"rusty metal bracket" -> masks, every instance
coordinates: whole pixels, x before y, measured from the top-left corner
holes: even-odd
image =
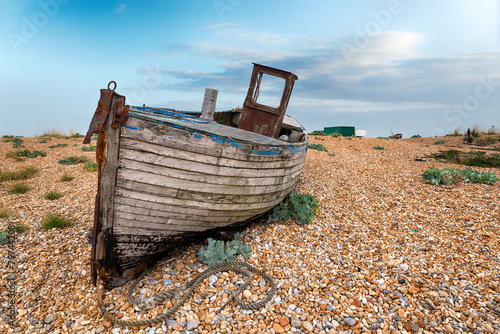
[[[115,108],[115,112],[112,125],[116,129],[121,123],[125,123],[128,119],[129,115],[129,105],[124,105],[124,101],[117,101],[114,106],[111,106],[112,99],[114,95],[121,96],[115,92],[116,86],[117,86],[115,81],[110,81],[108,84],[108,89],[100,89],[101,95],[96,110],[89,126],[89,128],[83,142],[85,144],[89,144],[93,134],[98,133],[102,133],[108,118],[109,111],[112,107]],[[113,90],[110,88],[114,84]]]
[[[121,123],[125,123],[128,120],[129,116],[129,105],[124,106],[124,102],[121,100],[116,100],[113,107],[114,110],[113,117],[112,127],[116,129],[117,128],[119,127]]]
[[[107,120],[111,103],[112,97],[114,93],[114,90],[106,89],[101,89],[101,93],[96,110],[89,126],[89,128],[85,138],[83,142],[85,144],[89,144],[91,139],[92,135],[96,133],[101,133]]]

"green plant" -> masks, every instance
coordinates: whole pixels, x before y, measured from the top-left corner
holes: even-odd
[[[312,143],[314,144],[309,144],[308,147],[309,149],[313,149],[321,151],[328,151],[326,147],[321,144],[316,144]]]
[[[455,183],[461,181],[472,183],[482,183],[490,185],[495,183],[498,179],[494,173],[488,173],[484,172],[480,173],[467,168],[463,170],[451,168],[445,168],[441,171],[438,167],[433,169],[430,169],[424,172],[422,176],[427,182],[434,185],[447,184]]]
[[[72,222],[65,217],[51,214],[48,214],[46,218],[42,221],[42,226],[45,230],[49,230],[54,228],[58,228],[60,229],[69,227],[73,225]]]
[[[18,148],[23,147],[22,143],[24,142],[22,140],[18,138],[14,138],[12,142],[13,142],[13,146],[14,148]]]
[[[49,148],[52,149],[60,147],[67,147],[68,145],[69,144],[65,144],[59,143],[55,145],[50,145]]]
[[[5,218],[10,216],[11,214],[9,213],[5,210],[1,210],[0,213],[0,219]]]
[[[471,156],[464,159],[464,164],[470,166],[489,167],[493,167],[500,168],[500,154],[496,154],[486,155],[486,153],[481,151],[477,151],[476,153]]]
[[[439,145],[444,143],[444,140],[438,140],[434,142],[434,145]]]
[[[377,145],[372,148],[374,149],[380,150],[384,150],[387,149],[381,146]]]
[[[342,135],[337,132],[334,133],[329,136],[331,136],[335,138],[342,137]]]
[[[90,161],[86,163],[83,168],[88,171],[91,172],[93,172],[97,170],[98,168],[98,164],[95,162]]]
[[[4,245],[8,243],[8,233],[6,232],[0,232],[0,245]]]
[[[49,192],[45,194],[44,193],[43,197],[48,200],[56,200],[62,197],[63,195],[62,193],[58,192]]]
[[[48,143],[46,142],[51,141],[51,139],[49,138],[42,138],[40,141],[40,143]]]
[[[38,171],[35,167],[30,167],[24,168],[26,169],[7,172],[1,172],[0,175],[0,182],[11,180],[25,180],[35,175]]]
[[[488,146],[494,144],[495,144],[500,141],[500,138],[488,137],[490,138],[484,138],[476,140],[474,143],[477,146]]]
[[[484,152],[480,151],[474,151],[464,152],[452,149],[448,150],[433,154],[429,156],[435,159],[442,159],[453,163],[466,165],[470,166],[489,167],[500,168],[500,154],[492,154],[488,155]]]
[[[225,262],[235,261],[239,253],[246,258],[251,254],[251,248],[247,245],[243,244],[239,239],[242,235],[240,233],[236,233],[233,241],[228,242],[224,243],[224,241],[217,241],[211,238],[208,239],[208,245],[200,249],[198,253],[200,260],[208,266],[210,266]]]
[[[418,135],[414,135],[409,138],[421,138],[421,136],[417,134]]]
[[[22,161],[22,157],[31,158],[35,158],[39,156],[46,156],[46,152],[45,151],[41,151],[35,150],[32,152],[30,150],[26,149],[27,150],[23,150],[15,152],[11,152],[7,153],[6,157],[14,158],[19,161]]]
[[[497,176],[493,173],[481,172],[474,171],[468,168],[467,168],[462,171],[463,175],[463,179],[465,182],[474,183],[480,183],[490,185],[494,184],[498,180]]]
[[[335,156],[335,153],[329,153],[328,156],[333,156],[331,157]]]
[[[74,177],[66,173],[62,175],[60,179],[61,182],[67,182],[72,180],[76,177]]]
[[[0,232],[0,245],[4,245],[8,243],[9,241],[9,230],[5,230]],[[11,235],[14,234],[13,232],[20,234],[24,233],[28,228],[23,225],[16,224],[13,231],[10,232]]]
[[[326,136],[326,133],[325,132],[320,130],[315,130],[317,131],[314,131],[308,134],[309,135],[324,136]]]
[[[83,151],[87,151],[85,152],[92,151],[96,151],[96,146],[94,145],[90,145],[92,146],[84,146],[80,149]]]
[[[22,162],[25,160],[15,152],[8,152],[6,155],[7,158],[11,158],[16,160],[17,161]]]
[[[26,193],[30,189],[28,185],[26,183],[22,182],[21,183],[17,183],[11,186],[10,190],[9,191],[10,194],[22,194]]]
[[[63,164],[69,165],[87,162],[88,160],[89,159],[85,156],[83,155],[79,157],[77,156],[73,156],[67,157],[58,161],[58,163]]]
[[[4,245],[8,243],[9,236],[9,231],[7,230],[5,230],[0,232],[0,245]],[[28,228],[23,225],[16,224],[15,227],[15,233],[20,234],[24,233]],[[12,231],[10,234],[12,235],[13,233]]]
[[[285,222],[290,219],[295,219],[298,224],[301,225],[307,224],[313,221],[316,213],[319,206],[318,202],[314,196],[307,194],[300,194],[293,191],[278,205],[274,208],[272,213],[269,217],[267,222],[278,220],[281,222]]]
[[[15,230],[17,234],[21,234],[28,230],[29,228],[23,225],[17,224],[15,226]]]

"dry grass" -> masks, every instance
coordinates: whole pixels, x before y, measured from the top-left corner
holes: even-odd
[[[58,128],[51,128],[49,129],[45,129],[42,133],[41,135],[36,134],[36,137],[45,137],[66,138],[74,138],[83,137],[79,132],[75,132],[72,128],[70,128],[66,131]]]

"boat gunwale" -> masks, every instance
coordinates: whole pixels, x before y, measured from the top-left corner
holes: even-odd
[[[304,132],[304,140],[300,142],[292,143],[283,140],[277,139],[248,131],[220,124],[199,119],[193,116],[176,112],[173,117],[166,114],[156,114],[162,119],[154,118],[151,114],[155,112],[149,108],[152,112],[138,110],[134,112],[135,107],[131,107],[130,113],[130,117],[158,124],[162,124],[190,132],[200,133],[214,138],[218,138],[248,145],[253,145],[272,148],[278,148],[285,150],[292,148],[298,148],[291,152],[292,154],[301,151],[307,150],[308,138]],[[215,129],[219,127],[226,127],[233,130],[235,134],[243,134],[249,138],[236,138],[232,136],[219,134],[212,130],[208,129],[203,129],[203,127],[211,127]],[[196,124],[200,127],[192,126],[189,124]],[[121,126],[127,128],[126,124]],[[132,129],[135,130],[143,130],[141,129]]]

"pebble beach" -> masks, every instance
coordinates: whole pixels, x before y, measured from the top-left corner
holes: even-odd
[[[34,166],[39,172],[23,182],[30,188],[25,194],[10,194],[11,187],[20,181],[0,181],[0,230],[4,231],[13,225],[23,225],[27,231],[16,235],[13,244],[0,246],[1,267],[0,272],[0,333],[252,333],[314,333],[318,334],[351,333],[500,333],[500,182],[491,185],[460,182],[449,185],[434,186],[425,182],[421,173],[432,168],[467,168],[428,157],[432,153],[451,148],[464,151],[472,149],[459,137],[419,138],[392,140],[369,138],[341,138],[309,135],[309,142],[324,145],[328,151],[309,149],[303,171],[296,187],[296,192],[314,195],[320,204],[316,217],[310,224],[301,226],[292,220],[283,223],[260,221],[242,230],[241,241],[252,248],[252,254],[245,261],[271,275],[278,287],[272,301],[259,310],[244,310],[231,303],[221,310],[242,281],[242,274],[224,272],[212,275],[197,288],[192,296],[170,320],[148,326],[121,327],[104,320],[100,314],[96,299],[99,286],[93,287],[90,277],[90,245],[86,234],[92,227],[98,173],[84,170],[82,164],[68,165],[58,164],[59,160],[69,156],[84,156],[95,162],[95,152],[82,152],[82,138],[54,138],[42,144],[40,137],[22,138],[24,149],[45,151],[47,155],[17,161],[5,155],[16,150],[12,142],[0,140],[0,173]],[[207,243],[194,243],[167,256],[139,284],[133,296],[143,298],[181,286],[208,267],[198,260],[198,251]],[[172,305],[171,301],[143,310],[130,305],[125,296],[129,285],[107,292],[104,303],[111,314],[121,319],[144,319],[156,316]],[[243,295],[243,301],[252,302],[263,298],[270,287],[257,275]],[[48,214],[67,217],[73,224],[69,228],[44,230],[41,226]],[[49,192],[61,192],[62,198],[47,201],[43,195]],[[476,171],[500,174],[497,168],[468,167]],[[64,183],[60,179],[64,173],[75,178]],[[10,312],[13,302],[16,309],[12,317]],[[373,149],[377,145],[386,148],[382,150]]]

